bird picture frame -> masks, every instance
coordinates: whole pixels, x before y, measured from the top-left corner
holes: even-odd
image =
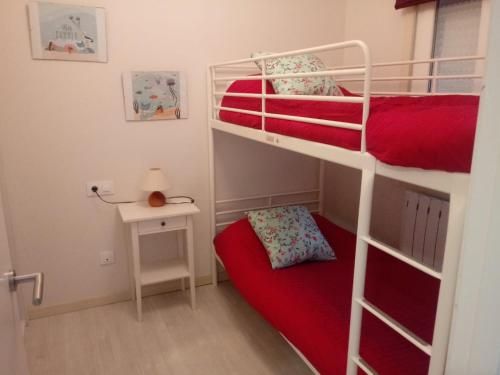
[[[36,59],[65,60],[76,61],[107,62],[106,17],[104,8],[45,2],[32,2],[28,4],[29,23],[30,29],[32,57]]]

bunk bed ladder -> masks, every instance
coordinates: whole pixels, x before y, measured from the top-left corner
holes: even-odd
[[[409,257],[402,252],[372,238],[369,234],[373,192],[375,176],[375,169],[365,168],[362,173],[362,177],[357,235],[355,265],[353,285],[347,371],[347,375],[356,375],[359,368],[368,374],[377,374],[376,370],[371,367],[360,355],[359,351],[361,335],[362,315],[364,309],[403,337],[430,357],[428,374],[436,375],[444,373],[453,306],[455,285],[462,239],[461,235],[463,224],[468,186],[468,177],[457,176],[456,181],[451,181],[449,214],[442,272],[438,271]],[[430,276],[440,280],[440,288],[434,328],[433,343],[428,343],[371,303],[364,296],[365,280],[368,250],[369,246],[388,254]]]

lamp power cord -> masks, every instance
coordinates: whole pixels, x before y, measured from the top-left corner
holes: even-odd
[[[166,203],[169,204],[190,204],[195,203],[195,199],[191,197],[187,196],[179,195],[181,196],[176,196],[166,197],[167,201]],[[136,203],[138,201],[110,201],[106,200],[99,194],[97,186],[92,186],[91,191],[103,202],[107,204],[113,205],[120,204],[132,203]],[[177,202],[170,202],[167,200],[172,199],[177,199],[179,198],[183,198],[187,199],[187,201]]]

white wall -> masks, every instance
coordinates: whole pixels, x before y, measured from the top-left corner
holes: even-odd
[[[411,7],[400,10],[394,10],[394,0],[380,0],[376,1],[356,0],[350,0],[346,2],[345,25],[345,36],[346,40],[353,39],[359,39],[364,41],[369,47],[371,51],[373,62],[379,62],[399,60],[407,60],[407,56],[411,54],[412,47],[410,42],[413,38],[415,15],[416,17],[415,7]],[[350,54],[346,54],[346,63],[350,63],[355,57]]]
[[[379,0],[375,1],[357,0],[348,0],[346,4],[345,26],[344,33],[346,40],[355,39],[363,40],[370,49],[372,59],[374,63],[382,62],[407,60],[411,58],[413,51],[413,43],[416,14],[415,6],[399,10],[394,10],[394,0]],[[389,75],[408,75],[408,67],[390,67],[388,68],[375,68],[373,72],[376,76]],[[378,82],[373,84],[372,90],[394,90],[403,89],[407,83]],[[344,63],[348,65],[360,63],[361,54],[354,50],[346,50],[344,57]]]
[[[348,0],[346,4],[346,11],[344,35],[346,40],[357,39],[365,41],[369,47],[373,63],[392,61],[409,60],[412,56],[412,43],[414,35],[415,17],[415,6],[401,10],[394,10],[394,0],[367,1],[363,0]],[[333,164],[327,163],[325,185],[327,189],[326,202],[326,211],[331,219],[346,228],[352,230],[356,228],[358,212],[360,180],[361,176],[359,171]],[[374,212],[376,216],[372,222],[373,230],[391,244],[396,245],[399,239],[399,205],[393,203],[403,197],[406,186],[400,183],[392,184],[385,179],[377,178],[375,194],[382,194],[393,199],[375,199]],[[343,63],[347,65],[360,63],[360,56],[355,53],[345,53]],[[399,68],[374,71],[376,75],[401,75],[407,74]],[[398,82],[398,87],[392,87],[386,84],[379,84],[374,90],[401,89]]]
[[[163,167],[172,181],[171,194],[186,194],[195,197],[202,212],[195,220],[196,269],[198,277],[209,274],[209,241],[207,139],[206,118],[205,71],[207,63],[248,56],[254,50],[281,51],[343,40],[345,1],[253,0],[122,1],[116,0],[79,0],[74,3],[103,6],[107,9],[109,57],[108,64],[31,60],[25,1],[3,0],[0,16],[0,42],[3,51],[0,63],[0,108],[1,112],[0,143],[4,159],[5,191],[9,206],[13,243],[19,272],[44,271],[47,275],[45,306],[62,304],[121,293],[128,289],[124,232],[115,208],[85,197],[84,181],[104,179],[114,179],[116,193],[112,200],[144,198],[137,187],[147,167]],[[190,115],[187,120],[146,123],[127,123],[124,119],[121,72],[135,69],[162,69],[187,71]],[[108,266],[99,266],[99,252],[111,249],[116,252],[116,264]],[[151,239],[145,245],[159,251],[157,240]],[[30,301],[28,291],[24,302]]]
[[[289,192],[294,191],[318,189],[319,177],[319,163],[317,159],[264,144],[252,142],[243,138],[223,133],[215,133],[215,147],[214,156],[216,168],[215,174],[216,184],[216,199],[221,200],[234,198],[264,195],[271,193]]]

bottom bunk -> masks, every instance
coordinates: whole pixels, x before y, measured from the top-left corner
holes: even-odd
[[[247,301],[294,346],[298,349],[320,374],[346,374],[347,352],[356,236],[338,227],[319,215],[313,215],[321,231],[336,253],[337,259],[332,261],[308,262],[278,270],[273,270],[264,248],[247,219],[243,219],[229,226],[214,239],[215,249],[233,283]],[[425,341],[432,342],[433,328],[440,282],[375,249],[370,249],[369,253],[365,298]],[[426,374],[429,366],[429,357],[369,313],[364,311],[363,319],[360,354],[376,372],[383,374]]]

